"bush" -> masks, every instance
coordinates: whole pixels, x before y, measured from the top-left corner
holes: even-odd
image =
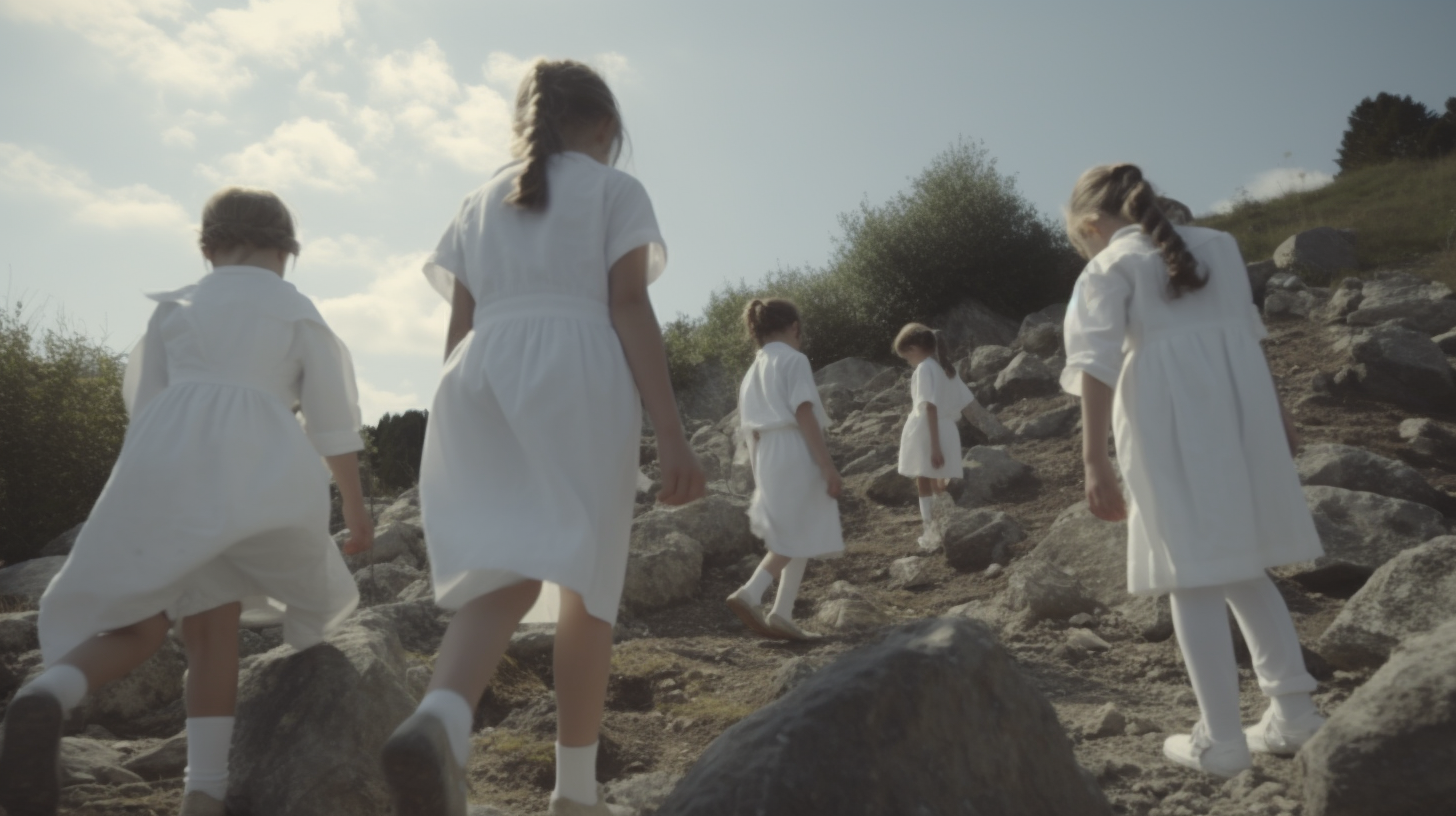
[[[84,520],[105,484],[121,448],[128,420],[120,393],[124,363],[119,355],[61,324],[38,332],[16,303],[14,308],[0,308],[0,417],[0,530],[0,559],[9,564],[31,558],[51,539]]]
[[[390,494],[401,492],[418,483],[420,467],[428,415],[425,411],[411,410],[400,414],[384,414],[376,426],[364,426],[363,433],[366,443],[365,460],[370,474],[381,491]]]
[[[1337,161],[1342,173],[1400,160],[1436,159],[1456,151],[1456,97],[1446,100],[1444,115],[1438,115],[1409,96],[1380,93],[1374,98],[1364,98],[1352,111],[1348,118],[1348,127],[1343,136]]]

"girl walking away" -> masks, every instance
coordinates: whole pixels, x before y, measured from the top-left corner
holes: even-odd
[[[1266,331],[1251,303],[1249,280],[1235,240],[1224,232],[1170,225],[1138,167],[1125,164],[1091,168],[1077,182],[1067,213],[1068,235],[1089,262],[1078,280],[1065,322],[1067,361],[1062,387],[1083,399],[1085,485],[1092,512],[1106,520],[1128,519],[1128,589],[1138,595],[1170,594],[1175,629],[1202,715],[1192,734],[1169,737],[1164,754],[1179,764],[1229,777],[1251,766],[1250,751],[1293,755],[1324,722],[1310,698],[1317,685],[1306,669],[1290,614],[1265,568],[1316,558],[1323,553],[1292,462],[1298,434],[1281,405],[1260,342]],[[1249,645],[1259,686],[1272,702],[1259,723],[1240,732],[1239,682],[1225,606],[1231,607]],[[1128,499],[1125,503],[1106,447],[1110,424]]]
[[[744,311],[748,332],[760,349],[742,383],[739,391],[740,432],[748,444],[756,486],[749,510],[751,530],[766,542],[768,553],[746,584],[727,597],[727,604],[750,629],[765,637],[805,641],[814,637],[794,624],[792,610],[808,559],[841,553],[844,549],[838,503],[842,482],[829,454],[822,431],[829,424],[806,356],[801,352],[802,326],[796,305],[784,299],[754,300]],[[767,619],[759,609],[764,594],[775,579],[780,584]]]
[[[149,297],[159,303],[125,370],[124,395],[131,419],[119,459],[68,560],[40,600],[39,635],[46,671],[19,691],[7,710],[0,762],[0,804],[12,816],[55,814],[58,795],[58,752],[62,721],[87,693],[126,675],[158,650],[173,623],[178,623],[188,662],[186,694],[187,761],[183,816],[222,816],[238,676],[238,620],[243,607],[282,607],[284,640],[300,650],[316,643],[358,604],[356,587],[329,533],[329,489],[321,454],[340,489],[350,535],[344,552],[360,552],[372,545],[373,527],[363,503],[356,452],[362,448],[356,386],[349,354],[309,300],[283,279],[286,261],[299,250],[290,213],[270,192],[230,188],[213,195],[202,215],[200,249],[214,269],[194,285]],[[292,408],[299,405],[307,426],[300,427]]]
[[[974,396],[956,373],[939,333],[918,322],[902,327],[893,344],[893,352],[907,361],[913,368],[911,383],[912,410],[902,431],[898,469],[899,474],[915,478],[924,530],[917,543],[922,549],[933,550],[940,546],[933,522],[934,496],[945,491],[947,479],[962,478],[964,473],[957,419],[965,408],[974,402]]]
[[[430,415],[421,470],[421,505],[437,604],[455,613],[444,638],[426,697],[384,746],[384,770],[401,816],[462,816],[467,812],[465,775],[474,711],[516,627],[547,580],[561,587],[554,662],[558,709],[557,780],[550,804],[551,814],[609,814],[595,783],[597,743],[610,667],[613,628],[625,576],[644,404],[657,432],[665,504],[682,504],[703,496],[705,476],[685,439],[669,380],[663,341],[646,290],[665,265],[665,249],[649,198],[639,181],[612,167],[622,140],[622,123],[612,91],[592,69],[574,61],[540,62],[530,70],[517,95],[514,150],[518,158],[467,198],[424,269],[429,280],[452,304],[444,370]]]

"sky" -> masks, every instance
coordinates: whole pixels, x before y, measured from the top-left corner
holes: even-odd
[[[465,195],[508,159],[514,88],[534,57],[577,58],[599,67],[619,97],[632,148],[623,168],[640,177],[651,196],[669,249],[668,273],[650,290],[660,318],[699,314],[713,288],[783,268],[823,265],[833,249],[842,212],[887,201],[957,139],[979,140],[1035,207],[1056,216],[1081,170],[1107,161],[1136,161],[1164,192],[1208,213],[1245,191],[1256,197],[1328,181],[1349,111],[1364,97],[1388,90],[1439,108],[1456,92],[1456,1],[1128,2],[819,1],[367,0],[0,0],[0,304],[20,304],[41,325],[61,319],[124,352],[141,335],[153,304],[142,293],[178,288],[207,272],[194,243],[201,205],[226,183],[268,187],[283,196],[299,222],[304,251],[287,278],[312,298],[354,353],[364,419],[429,404],[440,369],[447,309],[418,271]]]

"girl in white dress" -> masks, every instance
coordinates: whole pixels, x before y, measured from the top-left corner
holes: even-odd
[[[764,540],[769,551],[748,582],[727,597],[727,605],[754,631],[765,637],[805,641],[814,637],[794,624],[792,609],[808,559],[841,553],[844,549],[838,503],[842,482],[828,451],[822,431],[829,423],[807,358],[801,351],[801,320],[795,304],[783,299],[752,300],[744,312],[749,335],[761,347],[739,390],[740,435],[747,441],[756,485],[748,513],[752,532]],[[767,619],[759,609],[764,593],[776,578],[780,585]]]
[[[933,550],[940,545],[933,524],[933,507],[935,495],[945,492],[948,480],[963,478],[964,472],[957,418],[975,400],[969,388],[962,382],[949,360],[949,354],[939,333],[922,324],[910,323],[903,327],[893,343],[893,351],[913,367],[911,383],[912,409],[903,428],[898,461],[898,473],[915,478],[924,531],[917,542],[922,549]]]
[[[1323,723],[1310,697],[1317,684],[1307,672],[1290,614],[1265,568],[1313,559],[1323,552],[1291,459],[1298,442],[1294,426],[1281,406],[1260,342],[1266,331],[1253,305],[1245,266],[1234,238],[1222,232],[1170,225],[1138,167],[1124,164],[1087,170],[1076,185],[1067,214],[1069,236],[1089,262],[1078,280],[1065,322],[1067,361],[1061,385],[1083,401],[1086,492],[1093,513],[1106,520],[1127,519],[1129,590],[1138,595],[1170,594],[1175,629],[1203,717],[1190,734],[1168,738],[1164,754],[1180,764],[1229,777],[1251,765],[1250,750],[1292,755]],[[1260,688],[1272,701],[1260,722],[1241,734],[1238,679],[1225,606],[1231,607],[1249,644]],[[1107,448],[1109,424],[1115,436],[1118,462],[1128,495],[1125,503]]]
[[[554,670],[558,705],[557,782],[549,804],[551,814],[609,814],[595,784],[596,750],[610,667],[613,627],[623,586],[637,479],[642,405],[656,428],[663,485],[659,501],[679,505],[703,496],[705,477],[684,436],[671,389],[663,342],[646,290],[665,266],[665,249],[648,196],[639,181],[612,167],[621,141],[621,120],[612,91],[591,68],[573,61],[539,62],[530,71],[517,93],[515,161],[468,197],[424,268],[427,278],[452,304],[444,370],[433,405],[421,466],[421,507],[437,604],[455,612],[441,646],[429,690],[416,713],[400,726],[384,748],[384,767],[399,814],[463,816],[466,810],[465,776],[474,711],[517,625],[547,580],[560,587]]]
[[[316,644],[358,604],[356,587],[329,533],[329,469],[341,490],[350,554],[369,548],[374,530],[363,503],[356,452],[363,448],[351,356],[307,298],[282,279],[288,257],[299,252],[291,217],[283,203],[270,192],[232,188],[216,193],[202,213],[201,250],[214,269],[197,283],[173,292],[149,295],[159,303],[125,370],[124,395],[131,419],[119,459],[69,558],[40,600],[39,639],[47,670],[19,692],[6,713],[4,748],[0,758],[0,803],[13,814],[54,814],[58,794],[57,755],[62,719],[88,692],[129,673],[159,649],[173,622],[179,622],[188,662],[186,689],[188,758],[182,814],[189,816],[221,815],[237,688],[239,619],[242,608],[270,606],[283,610],[284,640],[299,649]],[[293,406],[300,406],[306,427],[296,420]]]

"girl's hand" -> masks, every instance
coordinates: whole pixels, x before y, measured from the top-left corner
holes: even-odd
[[[945,465],[945,460],[942,452],[939,449],[932,451],[931,460],[932,467],[937,470],[941,469]]]
[[[842,479],[836,468],[831,465],[821,468],[821,474],[827,484],[827,492],[830,497],[838,499],[842,492]]]
[[[659,443],[659,458],[663,486],[657,497],[660,503],[670,505],[683,505],[701,498],[706,494],[706,476],[702,466],[686,441],[680,434],[668,444]]]
[[[1126,503],[1114,469],[1110,460],[1105,457],[1097,461],[1089,462],[1085,467],[1086,494],[1092,514],[1100,519],[1113,522],[1125,520],[1127,516]]]
[[[343,555],[354,555],[364,552],[372,547],[374,540],[374,526],[372,520],[364,509],[362,504],[352,506],[347,501],[344,508],[344,519],[349,532],[349,536],[342,548]]]

